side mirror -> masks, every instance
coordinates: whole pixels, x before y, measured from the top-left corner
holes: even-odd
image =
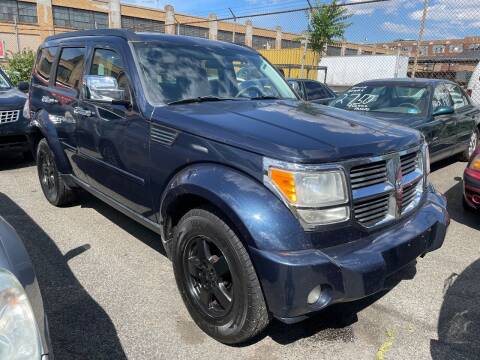
[[[127,98],[125,90],[119,89],[117,81],[114,77],[106,76],[88,75],[84,77],[84,83],[85,95],[86,99],[103,102],[115,104],[125,104],[130,102]]]
[[[29,87],[30,87],[29,83],[25,81],[20,81],[17,86],[19,90],[25,93],[27,93],[29,91]]]
[[[454,112],[454,108],[450,106],[442,106],[437,108],[436,108],[433,113],[433,116],[444,115],[453,114]]]

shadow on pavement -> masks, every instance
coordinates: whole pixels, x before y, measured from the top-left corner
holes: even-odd
[[[33,158],[27,159],[25,159],[22,155],[18,156],[17,156],[13,154],[3,154],[0,158],[0,171],[7,170],[11,170],[23,168],[28,167],[35,165]]]
[[[53,240],[14,202],[6,194],[0,193],[0,215],[6,219],[17,231],[23,240],[34,265],[41,291],[48,320],[54,355],[56,359],[127,359],[114,326],[108,315],[103,309],[88,293],[79,282],[69,268],[68,261],[74,257],[79,255],[90,248],[89,243],[69,251],[64,256],[60,251]]]
[[[432,360],[472,359],[478,359],[480,356],[480,283],[479,279],[480,273],[480,260],[476,260],[460,274],[453,273],[446,281],[444,285],[444,298],[438,322],[438,340],[431,340],[430,348]],[[477,250],[479,244],[475,244]],[[480,239],[476,239],[479,243]]]
[[[163,247],[160,235],[159,235],[132,219],[85,191],[79,190],[78,202],[82,208],[90,208],[96,211],[116,225],[120,227],[134,237],[161,254],[166,257],[167,256]]]
[[[448,211],[450,215],[451,219],[459,223],[467,226],[473,229],[480,230],[480,214],[471,211],[465,210],[462,203],[463,201],[463,181],[461,177],[457,177],[454,179],[457,183],[443,194],[447,199],[447,203]],[[476,249],[479,248],[477,243]]]

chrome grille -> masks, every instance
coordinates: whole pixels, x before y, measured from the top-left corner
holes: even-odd
[[[389,200],[389,194],[383,194],[372,198],[365,200],[358,201],[354,203],[354,212],[356,220],[363,225],[368,227],[373,225],[385,218],[388,212]]]
[[[406,175],[412,172],[417,168],[418,164],[418,152],[414,152],[401,156],[400,158],[402,173],[404,175]]]
[[[350,176],[352,189],[356,189],[368,186],[385,182],[387,178],[387,174],[386,159],[381,161],[375,162],[352,167],[350,171]]]
[[[415,198],[416,192],[417,183],[415,183],[410,185],[403,188],[403,195],[401,209],[402,214],[406,209],[412,202]]]
[[[10,110],[6,111],[0,111],[0,125],[8,123],[16,122],[18,120],[19,116],[20,110]]]
[[[424,173],[421,159],[422,153],[419,148],[374,158],[353,161],[348,165],[352,192],[353,213],[356,221],[365,227],[370,228],[400,217],[415,208],[420,202],[424,186]]]

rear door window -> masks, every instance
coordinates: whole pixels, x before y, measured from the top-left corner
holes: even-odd
[[[468,105],[469,105],[468,99],[466,97],[463,92],[458,86],[451,84],[446,84],[445,86],[450,94],[453,104],[453,106],[455,110],[460,109]]]
[[[47,81],[49,80],[52,67],[54,61],[57,53],[58,47],[51,47],[49,48],[45,48],[41,49],[37,58],[36,71],[38,75],[42,78]]]
[[[72,47],[70,48],[63,48],[60,57],[57,68],[55,86],[63,88],[80,89],[81,81],[83,73],[85,56],[85,48],[78,48]]]
[[[305,84],[305,88],[307,96],[309,100],[326,98],[330,96],[329,95],[322,85],[312,81],[306,81]]]

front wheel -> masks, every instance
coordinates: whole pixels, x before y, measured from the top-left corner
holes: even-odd
[[[45,138],[38,143],[37,154],[37,170],[42,190],[45,196],[50,203],[56,206],[62,206],[73,202],[75,195],[73,190],[67,186],[59,174],[55,160],[54,155],[49,146]]]
[[[175,230],[172,259],[176,281],[184,302],[191,316],[198,326],[210,336],[223,343],[230,344],[240,343],[250,339],[261,332],[268,324],[270,320],[261,288],[256,274],[247,251],[232,229],[213,211],[202,209],[195,209],[188,212],[180,221]]]
[[[477,147],[478,145],[479,137],[479,133],[477,128],[475,128],[472,133],[471,136],[467,149],[461,154],[461,160],[464,161],[469,161],[471,156]]]

